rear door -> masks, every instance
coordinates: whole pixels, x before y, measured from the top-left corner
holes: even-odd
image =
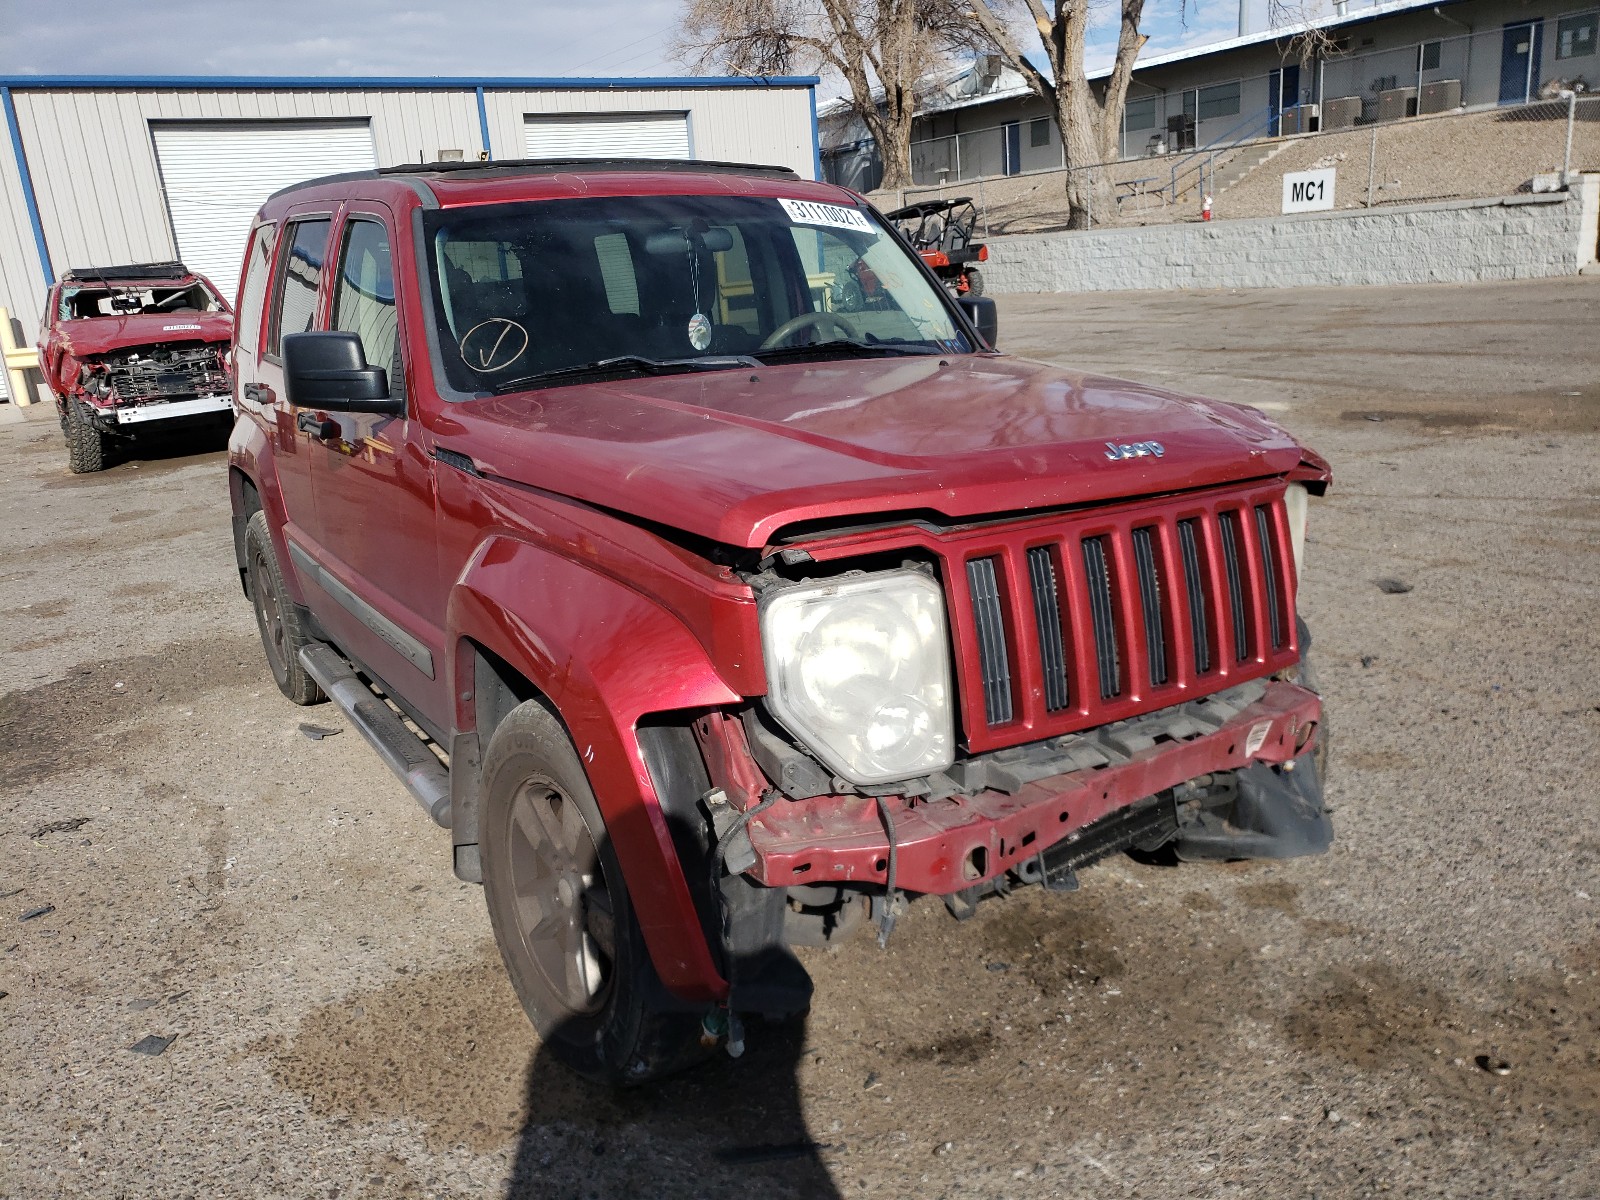
[[[383,367],[388,374],[391,395],[408,401],[405,415],[314,412],[308,424],[321,426],[330,436],[312,437],[308,450],[319,521],[319,583],[337,605],[318,615],[342,647],[442,730],[449,725],[449,707],[441,702],[444,592],[437,567],[432,442],[408,393],[404,334],[398,318],[401,303],[416,304],[407,273],[393,269],[399,258],[394,216],[386,206],[373,201],[352,201],[343,213],[332,249],[326,329],[359,333],[369,365]]]

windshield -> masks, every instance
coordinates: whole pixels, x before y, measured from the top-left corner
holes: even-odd
[[[916,263],[865,209],[773,198],[648,196],[543,201],[429,213],[425,223],[441,354],[448,381],[459,392],[501,390],[558,371],[565,375],[548,383],[582,381],[582,367],[625,359],[638,368],[669,363],[680,369],[708,369],[809,357],[850,357],[876,353],[966,353],[974,349]]]

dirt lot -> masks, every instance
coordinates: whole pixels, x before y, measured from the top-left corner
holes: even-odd
[[[1008,348],[1265,406],[1334,461],[1336,491],[1314,508],[1303,597],[1335,726],[1331,794],[1339,841],[1321,860],[1165,869],[1118,858],[1088,872],[1077,895],[1020,894],[956,925],[936,902],[915,905],[884,953],[869,939],[806,956],[819,990],[805,1030],[754,1029],[751,1054],[651,1092],[590,1093],[542,1058],[501,972],[478,890],[451,878],[447,843],[351,732],[313,742],[299,722],[343,726],[332,709],[294,710],[272,687],[231,564],[222,453],[189,445],[91,477],[71,478],[51,413],[0,430],[0,638],[7,666],[0,720],[0,1197],[784,1197],[1593,1196],[1600,1192],[1600,846],[1595,780],[1600,770],[1600,480],[1600,279],[1459,288],[1007,298],[1001,313]],[[176,1039],[158,1056],[130,1052],[147,1034]]]

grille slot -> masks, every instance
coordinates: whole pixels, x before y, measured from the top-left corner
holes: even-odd
[[[1168,673],[1161,582],[1153,544],[1153,528],[1145,527],[1133,530],[1132,539],[1136,571],[1138,576],[1145,633],[1150,683],[1155,687],[1168,683]]]
[[[1010,722],[1014,716],[1009,656],[994,558],[969,560],[967,570],[974,620],[978,635],[986,720],[991,726]]]
[[[1228,589],[1230,612],[1234,641],[1236,661],[1243,662],[1250,657],[1250,640],[1245,618],[1239,550],[1238,512],[1219,513],[1219,530]]]
[[[1201,570],[1194,519],[1178,521],[1178,531],[1188,602],[1190,624],[1196,674],[1204,675],[1211,669],[1211,651],[1208,632],[1206,595]]]
[[[1255,507],[1256,524],[1265,579],[1265,592],[1271,642],[1274,649],[1283,648],[1283,624],[1279,601],[1278,578],[1270,509],[1265,504]]]
[[[1046,547],[1035,547],[1026,552],[1034,610],[1038,630],[1046,709],[1049,713],[1059,711],[1069,706],[1069,691],[1056,570],[1051,550]]]
[[[1110,571],[1103,536],[1083,539],[1082,548],[1090,610],[1095,636],[1100,693],[1103,700],[1115,697],[1121,693],[1120,656],[1112,604]]]

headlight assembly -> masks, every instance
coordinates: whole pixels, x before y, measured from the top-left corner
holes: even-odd
[[[771,715],[838,776],[855,784],[876,784],[937,772],[953,763],[954,741],[946,616],[942,591],[935,581],[915,571],[896,571],[788,587],[770,594],[763,603],[761,624]]]
[[[1297,579],[1303,575],[1304,544],[1307,521],[1308,501],[1308,493],[1304,484],[1290,483],[1287,487],[1285,495],[1285,506],[1292,547]]]

